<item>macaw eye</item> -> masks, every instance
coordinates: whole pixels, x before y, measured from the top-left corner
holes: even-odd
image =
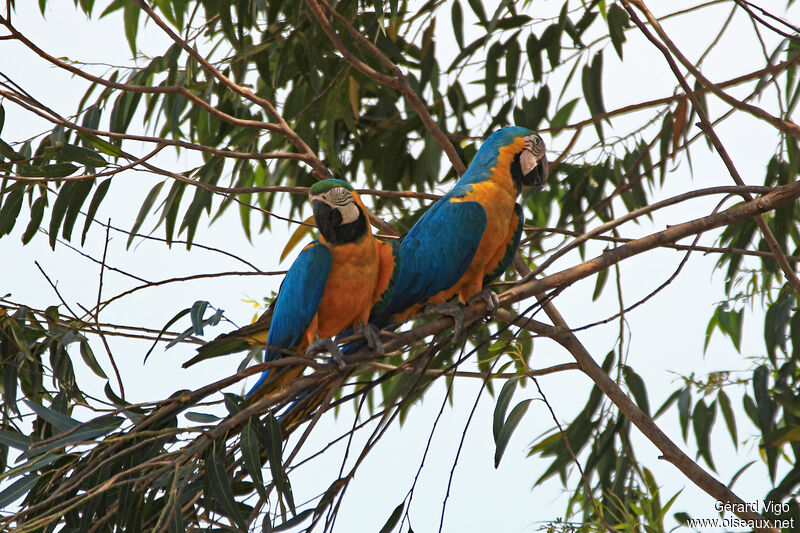
[[[331,204],[339,206],[344,206],[352,201],[352,196],[350,192],[346,189],[342,187],[338,187],[330,190],[330,194]]]

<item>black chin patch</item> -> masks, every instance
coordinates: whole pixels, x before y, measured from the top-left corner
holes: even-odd
[[[531,187],[537,189],[541,188],[544,183],[543,167],[547,164],[541,161],[527,174],[523,174],[520,160],[522,151],[514,156],[510,169],[511,178],[517,191],[521,191],[525,187]]]
[[[351,243],[356,241],[365,235],[367,228],[367,222],[365,217],[363,211],[359,210],[359,217],[353,222],[346,224],[342,224],[342,217],[340,211],[332,208],[327,204],[321,201],[317,200],[312,203],[312,208],[317,225],[325,240],[334,245]]]

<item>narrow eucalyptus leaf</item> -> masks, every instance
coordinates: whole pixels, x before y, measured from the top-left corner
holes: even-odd
[[[495,468],[497,468],[512,435],[528,408],[531,400],[527,399],[522,401],[515,406],[504,423],[497,440],[494,462]]]
[[[389,517],[384,525],[380,530],[379,533],[390,533],[395,527],[402,516],[402,512],[404,508],[404,503],[401,503],[395,508]]]
[[[505,421],[505,417],[508,406],[513,396],[517,383],[517,379],[509,379],[503,386],[497,400],[493,417],[493,435],[496,444],[498,440],[499,435]]]
[[[94,220],[95,215],[109,188],[112,178],[109,177],[98,185],[93,196],[86,214],[84,225],[81,235],[81,245],[85,243],[86,236],[91,225]]]
[[[127,243],[126,248],[130,248],[130,246],[146,218],[165,182],[162,181],[154,186],[149,192],[144,201],[140,209],[130,233]]]

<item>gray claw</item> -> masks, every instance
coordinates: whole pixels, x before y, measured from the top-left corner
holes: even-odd
[[[333,360],[336,362],[340,369],[346,366],[342,353],[337,344],[329,338],[319,338],[308,347],[305,353],[310,356],[314,354],[325,352],[329,352]]]
[[[380,329],[374,325],[368,323],[361,326],[361,332],[364,336],[370,349],[374,351],[381,357],[385,354],[382,341],[380,337]]]
[[[463,312],[461,306],[454,304],[444,303],[439,305],[431,307],[431,311],[453,318],[454,322],[454,328],[453,339],[454,343],[459,343],[461,339],[463,331],[464,319]]]
[[[483,300],[486,304],[486,313],[487,311],[486,321],[493,319],[499,308],[499,298],[496,293],[487,288],[480,291],[468,299],[467,306],[479,300]]]

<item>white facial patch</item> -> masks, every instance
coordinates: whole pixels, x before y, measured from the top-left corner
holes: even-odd
[[[545,147],[544,143],[538,135],[532,135],[525,138],[525,148],[520,155],[520,162],[522,173],[526,175],[538,166],[540,160],[545,156]]]
[[[335,187],[325,193],[312,197],[311,200],[318,199],[330,205],[332,208],[340,211],[342,218],[342,225],[353,222],[359,218],[360,211],[354,200],[351,192],[347,189],[343,187]]]

